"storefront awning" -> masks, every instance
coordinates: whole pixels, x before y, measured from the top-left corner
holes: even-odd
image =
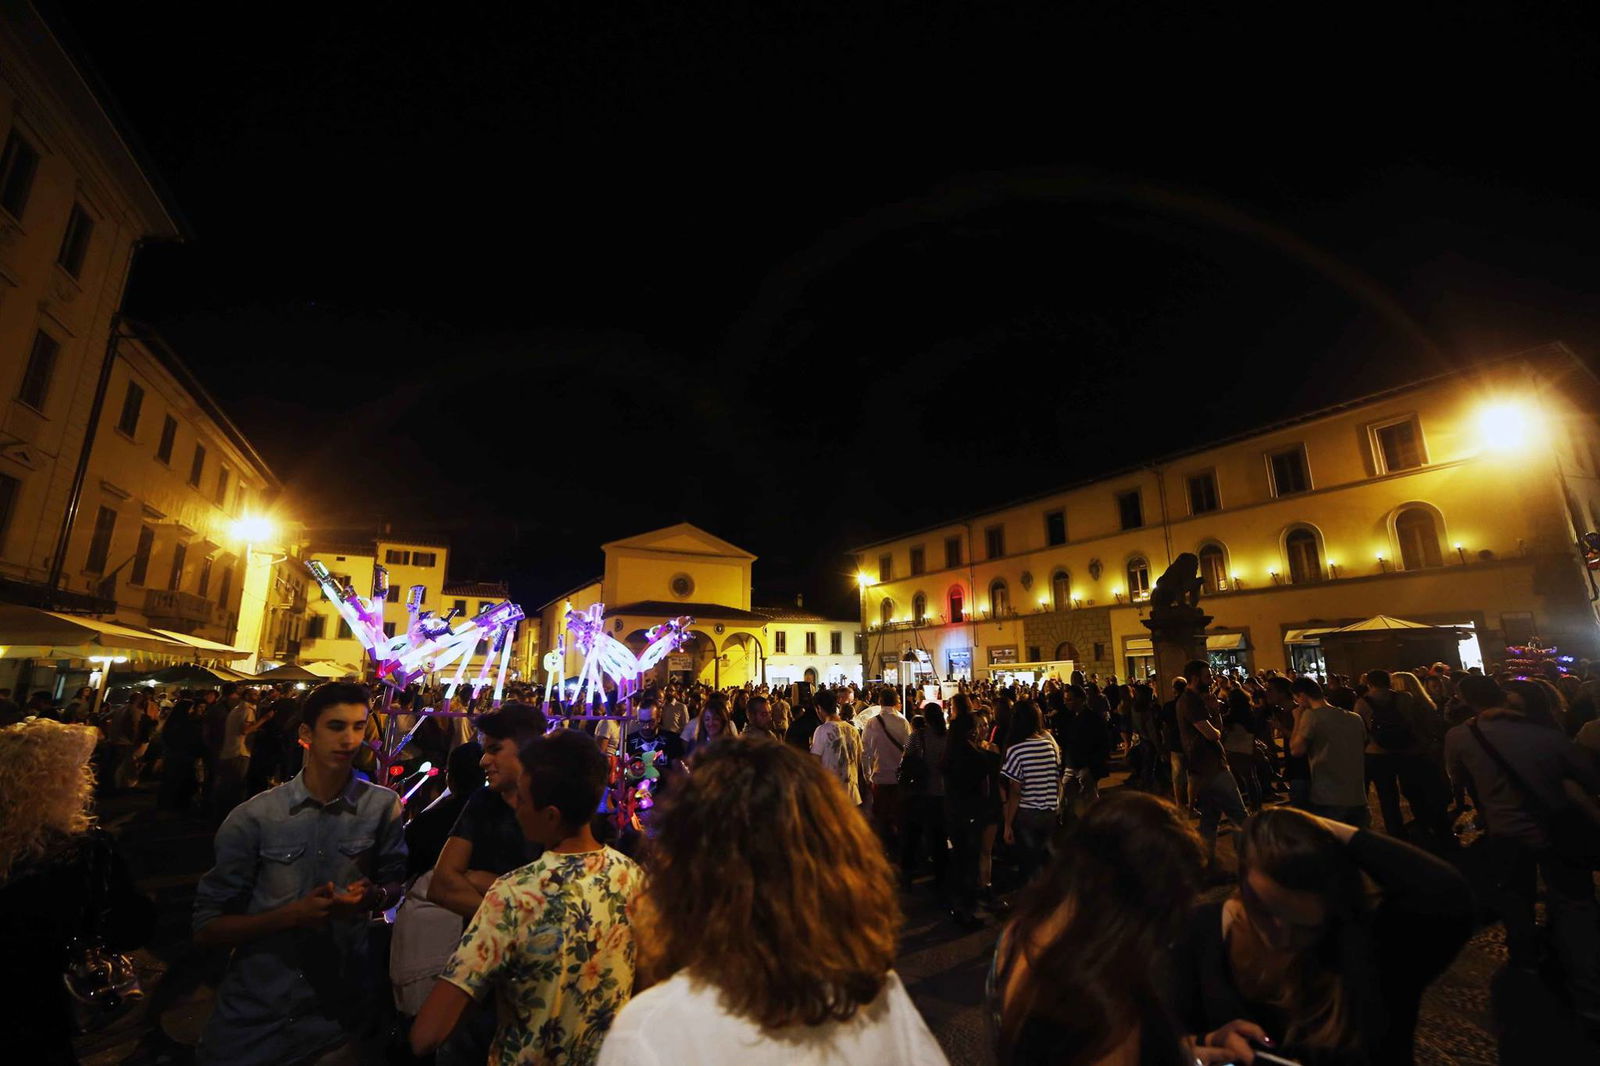
[[[186,658],[193,657],[193,647],[148,630],[90,617],[64,614],[13,604],[0,604],[0,658],[81,659],[110,654],[140,652]]]
[[[235,647],[191,635],[160,629],[152,630],[160,635],[187,645],[205,653],[206,658],[230,660],[245,658],[251,654],[248,650]]]
[[[1249,646],[1243,633],[1228,633],[1226,634],[1211,634],[1206,637],[1208,651],[1246,650]],[[1153,643],[1151,638],[1134,637],[1127,640],[1125,644],[1125,654],[1129,656],[1146,656],[1153,655]]]
[[[1132,656],[1146,655],[1153,655],[1153,642],[1151,638],[1145,637],[1135,637],[1128,640],[1125,646],[1125,654]]]

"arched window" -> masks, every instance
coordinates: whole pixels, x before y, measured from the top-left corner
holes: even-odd
[[[951,588],[948,594],[949,611],[948,615],[949,621],[953,624],[958,624],[964,622],[964,594],[959,585]]]
[[[893,622],[895,606],[892,600],[888,598],[884,598],[881,602],[880,609],[880,621],[885,628]]]
[[[913,602],[913,618],[916,623],[920,624],[925,621],[926,616],[927,598],[923,593],[918,592],[914,595]]]
[[[1010,613],[1010,605],[1008,588],[1003,579],[996,579],[989,588],[991,616],[999,617]]]
[[[1149,562],[1143,557],[1137,556],[1129,560],[1126,569],[1128,594],[1131,601],[1139,601],[1148,600],[1150,593]]]
[[[1298,584],[1321,581],[1324,577],[1320,551],[1316,534],[1312,530],[1301,528],[1292,531],[1285,537],[1285,549],[1288,560],[1289,581]]]
[[[1214,542],[1202,547],[1198,553],[1203,589],[1206,593],[1224,592],[1229,588],[1226,556],[1222,547]]]
[[[1058,661],[1077,661],[1079,658],[1079,653],[1075,645],[1070,642],[1063,642],[1058,644],[1055,653],[1055,659]]]
[[[1070,575],[1064,570],[1057,569],[1053,574],[1051,579],[1052,601],[1055,610],[1063,610],[1070,606],[1071,596],[1071,586]]]
[[[1399,546],[1402,567],[1407,570],[1442,566],[1442,558],[1438,528],[1434,515],[1424,507],[1411,507],[1400,512],[1395,519],[1395,531]]]

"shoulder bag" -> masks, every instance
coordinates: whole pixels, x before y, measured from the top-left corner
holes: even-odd
[[[1497,765],[1519,795],[1527,809],[1544,827],[1553,849],[1565,859],[1590,870],[1600,869],[1600,828],[1581,810],[1570,804],[1559,810],[1553,810],[1542,801],[1510,763],[1489,741],[1475,719],[1468,724],[1473,737]]]
[[[87,842],[89,850],[89,873],[86,903],[79,933],[68,945],[63,980],[71,998],[75,1021],[79,1030],[85,1032],[103,1027],[116,1019],[144,996],[133,961],[129,955],[111,951],[105,943],[104,933],[110,901],[110,842],[95,829]]]

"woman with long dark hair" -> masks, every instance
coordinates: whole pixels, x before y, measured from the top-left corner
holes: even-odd
[[[900,919],[895,879],[878,839],[846,793],[815,759],[787,745],[752,739],[715,744],[660,807],[649,861],[649,892],[640,898],[633,920],[641,985],[657,981],[619,1011],[598,1057],[601,1066],[666,1063],[825,1064],[829,1066],[881,1066],[888,1063],[944,1064],[946,1059],[892,968]]]
[[[1192,910],[1176,957],[1174,995],[1180,1018],[1211,1047],[1239,1046],[1240,1037],[1263,1033],[1287,1056],[1313,1066],[1409,1063],[1421,993],[1449,964],[1473,929],[1473,900],[1466,882],[1453,867],[1421,850],[1382,835],[1291,809],[1274,807],[1249,819],[1239,841],[1239,885],[1231,898]]]
[[[1179,933],[1200,881],[1205,850],[1185,815],[1167,800],[1139,792],[1119,792],[1094,804],[1073,824],[1045,872],[1022,894],[1014,919],[997,946],[989,993],[1001,1066],[1181,1066],[1219,1058],[1212,1050],[1200,1055],[1186,1046],[1182,1026],[1166,1007],[1163,985],[1170,966],[1170,946]]]

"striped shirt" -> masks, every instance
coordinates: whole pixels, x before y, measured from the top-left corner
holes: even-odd
[[[1002,769],[1003,776],[1021,785],[1019,806],[1023,809],[1052,811],[1058,809],[1058,789],[1061,772],[1061,756],[1056,741],[1048,733],[1014,744],[1008,749]]]

